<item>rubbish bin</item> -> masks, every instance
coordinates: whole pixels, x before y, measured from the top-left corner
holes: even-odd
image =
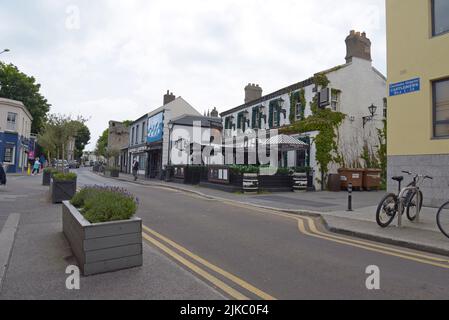
[[[341,191],[341,179],[339,174],[330,174],[328,177],[328,190],[332,192],[337,192]]]
[[[354,189],[362,190],[363,186],[363,181],[364,169],[355,169],[343,168],[338,170],[338,171],[340,178],[341,183],[341,187],[344,191],[348,189],[348,184],[351,183]]]
[[[381,170],[377,169],[365,169],[363,173],[363,188],[368,191],[375,190],[380,190],[381,186]]]

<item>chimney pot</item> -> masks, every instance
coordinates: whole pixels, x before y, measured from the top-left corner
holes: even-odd
[[[356,57],[365,60],[372,61],[371,56],[371,42],[366,36],[366,32],[361,33],[351,30],[349,36],[345,39],[347,49],[346,62],[348,63],[352,62],[352,58]]]

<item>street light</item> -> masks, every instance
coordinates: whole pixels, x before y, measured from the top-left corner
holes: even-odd
[[[371,115],[369,116],[363,117],[363,128],[365,128],[366,124],[370,121],[374,120],[374,118],[376,114],[378,107],[373,104],[368,108],[368,109]]]
[[[4,50],[0,52],[0,54],[10,52],[10,49],[4,49]]]

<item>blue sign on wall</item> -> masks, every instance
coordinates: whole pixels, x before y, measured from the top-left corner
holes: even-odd
[[[414,92],[420,91],[420,78],[416,78],[416,79],[409,80],[397,83],[391,84],[390,85],[390,96],[394,96],[406,94]]]
[[[148,120],[148,131],[147,142],[149,143],[153,143],[161,141],[163,137],[164,121],[163,113],[159,113]]]

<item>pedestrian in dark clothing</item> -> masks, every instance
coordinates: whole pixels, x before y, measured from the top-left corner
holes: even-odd
[[[137,181],[138,177],[139,163],[140,162],[136,159],[135,159],[132,166],[133,175],[134,177],[134,181]]]
[[[6,177],[6,173],[2,163],[0,163],[0,185],[6,185],[7,180]]]

